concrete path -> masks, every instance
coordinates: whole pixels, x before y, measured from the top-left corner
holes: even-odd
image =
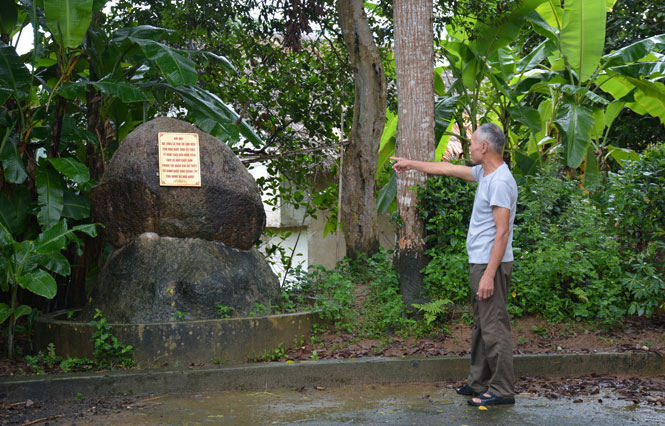
[[[592,397],[582,397],[582,402],[575,403],[568,398],[553,400],[526,395],[519,395],[515,406],[489,407],[485,410],[467,406],[466,397],[458,396],[453,390],[437,384],[423,384],[375,385],[360,385],[325,388],[309,388],[301,390],[277,390],[266,392],[230,391],[157,396],[137,401],[128,409],[119,410],[111,414],[82,419],[58,419],[58,424],[97,425],[225,425],[251,426],[266,425],[416,425],[420,426],[435,425],[595,425],[665,425],[665,409],[639,405],[617,400],[602,392]]]

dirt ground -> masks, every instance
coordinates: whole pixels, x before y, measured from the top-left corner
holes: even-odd
[[[513,329],[514,354],[559,353],[633,352],[653,352],[662,357],[665,352],[665,315],[649,318],[633,318],[625,321],[623,327],[607,332],[595,329],[589,324],[577,323],[549,324],[541,318],[519,318],[514,320]],[[394,336],[381,339],[360,339],[356,336],[332,331],[320,334],[312,341],[308,341],[284,350],[283,356],[274,361],[322,359],[343,359],[382,356],[388,357],[414,356],[467,355],[470,347],[471,327],[460,321],[449,326],[449,333],[421,338],[401,338]],[[516,377],[516,387],[519,393],[551,399],[570,398],[574,402],[585,396],[596,395],[601,391],[609,391],[614,398],[631,401],[635,404],[665,407],[665,376],[653,377],[609,376],[587,376],[565,379],[549,379],[538,377]],[[136,397],[85,398],[57,403],[26,401],[12,403],[0,402],[0,425],[56,424],[76,424],[80,422],[94,422],[95,416],[131,410],[139,410],[146,405],[150,396]],[[5,376],[31,374],[31,369],[23,362],[0,359],[0,375]],[[446,388],[458,386],[461,382],[448,382],[440,385]]]
[[[665,315],[648,319],[636,317],[626,320],[621,328],[610,331],[597,330],[590,324],[574,322],[558,324],[550,324],[542,318],[532,317],[514,319],[512,328],[514,354],[562,353],[583,353],[649,351],[665,355]],[[470,352],[472,326],[458,321],[449,326],[449,333],[418,338],[410,337],[406,339],[394,336],[381,339],[361,339],[353,335],[331,331],[319,335],[315,342],[306,342],[302,345],[289,348],[281,359],[303,360],[315,358],[322,359],[330,358],[337,359],[383,356],[389,357],[415,355],[427,356],[448,355],[464,356]]]

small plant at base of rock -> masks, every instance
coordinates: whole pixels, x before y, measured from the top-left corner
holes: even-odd
[[[270,308],[260,303],[256,302],[254,304],[254,310],[250,315],[250,316],[255,317],[269,315],[270,313]]]
[[[319,356],[317,350],[313,350],[311,355],[311,359],[317,361],[315,360],[319,360]]]
[[[177,309],[174,315],[174,319],[177,321],[183,321],[188,319],[190,315],[190,314],[186,312],[182,312],[178,310]]]
[[[63,372],[69,372],[73,369],[78,367],[79,369],[88,370],[92,369],[94,366],[94,362],[87,358],[71,358],[63,359],[63,357],[56,355],[54,343],[49,343],[45,352],[40,350],[36,355],[32,356],[28,355],[24,358],[26,363],[35,374],[46,374],[45,367],[53,370],[56,366]]]
[[[127,367],[131,367],[135,365],[133,358],[133,346],[121,344],[115,336],[111,332],[111,327],[99,309],[96,309],[93,321],[88,323],[97,327],[92,337],[94,345],[94,359],[97,365],[101,368],[112,368],[116,366]]]
[[[286,357],[286,352],[284,347],[284,343],[280,343],[277,348],[271,351],[266,351],[261,359],[261,360],[266,361],[277,361],[281,359]]]
[[[217,304],[216,307],[216,311],[218,318],[222,319],[226,319],[231,318],[231,314],[233,310],[233,308],[232,307],[221,304]]]

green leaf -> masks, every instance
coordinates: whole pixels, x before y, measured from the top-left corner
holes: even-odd
[[[88,218],[90,214],[90,200],[89,196],[80,195],[69,189],[65,188],[63,193],[64,197],[64,202],[62,216],[78,220]]]
[[[625,106],[625,102],[615,101],[606,107],[605,114],[605,126],[608,127],[610,126]]]
[[[194,85],[198,78],[194,63],[190,59],[183,56],[178,53],[173,49],[159,42],[134,37],[130,37],[131,41],[139,45],[148,59],[155,62],[168,82],[175,87],[190,85]]]
[[[0,224],[0,248],[4,249],[6,246],[14,244],[15,242],[11,233],[1,222]],[[5,257],[0,255],[0,259],[5,259]],[[2,278],[1,275],[0,278]]]
[[[102,81],[96,82],[83,81],[74,83],[64,83],[58,90],[58,94],[67,99],[84,98],[86,94],[86,86],[92,86],[103,93],[113,97],[116,97],[125,103],[129,103],[151,101],[150,97],[136,86],[127,82]]]
[[[28,315],[32,312],[32,308],[26,305],[21,305],[16,308],[14,312],[14,316],[15,320],[16,320],[23,316]]]
[[[81,225],[78,225],[71,228],[72,231],[81,232],[85,233],[86,234],[91,237],[96,237],[97,235],[97,231],[96,224],[85,224]]]
[[[43,168],[38,168],[36,175],[36,183],[38,195],[38,202],[40,209],[37,216],[40,224],[45,227],[51,227],[60,220],[64,204],[63,187],[59,176],[51,170]]]
[[[540,155],[538,151],[528,155],[518,150],[514,151],[517,168],[521,171],[522,175],[534,175],[538,170],[540,161]]]
[[[20,242],[16,242],[12,243],[13,255],[11,260],[10,260],[13,266],[15,274],[22,274],[25,269],[26,271],[26,266],[31,266],[29,260],[30,256],[34,253],[34,246],[32,241],[24,241]]]
[[[576,168],[580,166],[586,154],[587,148],[591,142],[591,130],[594,124],[593,112],[588,107],[574,103],[564,103],[559,109],[555,122],[564,136],[566,164],[572,168]]]
[[[605,113],[604,109],[600,108],[593,108],[593,112],[594,124],[592,131],[591,138],[594,140],[598,140],[602,138],[603,132],[605,128]]]
[[[69,178],[78,184],[82,184],[88,182],[90,177],[88,168],[83,164],[70,157],[66,157],[64,158],[54,158],[48,159],[54,168],[63,175]]]
[[[563,26],[560,35],[561,49],[568,63],[578,76],[580,82],[585,81],[590,77],[599,65],[605,42],[605,29],[606,17],[605,4],[587,0],[566,0],[564,5]]]
[[[28,175],[19,152],[15,138],[11,137],[4,141],[4,147],[0,153],[0,158],[3,166],[5,179],[10,183],[21,184],[25,181]],[[7,128],[7,132],[5,135],[6,138],[11,130]]]
[[[603,61],[605,62],[605,66],[608,67],[627,64],[635,62],[645,57],[651,52],[661,50],[665,47],[665,34],[661,34],[645,39],[641,40],[623,48],[622,48],[603,56]]]
[[[525,21],[525,17],[547,0],[523,0],[519,4],[508,16],[490,25],[482,23],[476,28],[477,41],[472,43],[472,48],[478,52],[481,56],[487,56],[492,52],[511,43],[516,40]]]
[[[665,60],[657,62],[639,62],[631,64],[611,67],[608,69],[621,75],[636,78],[651,78],[665,74]]]
[[[535,11],[530,13],[525,17],[526,21],[531,23],[534,31],[540,35],[546,38],[553,43],[558,44],[557,32],[544,18],[538,12],[543,6],[547,6],[545,4],[538,6]]]
[[[4,88],[0,87],[0,105],[4,104],[11,96],[13,93],[12,89]]]
[[[4,193],[0,192],[0,222],[7,230],[13,234],[17,233],[16,231],[18,223],[16,212],[14,208],[13,203],[8,199]]]
[[[56,44],[71,48],[77,48],[82,42],[91,23],[93,0],[44,0],[44,12],[48,28],[55,37]]]
[[[0,0],[0,9],[2,13],[0,16],[0,33],[7,34],[11,34],[17,23],[18,19],[18,9],[15,0]]]
[[[384,172],[385,164],[395,152],[395,139],[398,120],[398,115],[395,114],[388,118],[384,126],[384,130],[381,137],[378,159],[377,160],[377,181],[383,172]]]
[[[452,96],[440,98],[435,102],[434,108],[435,120],[435,139],[440,140],[452,120],[457,108],[459,100],[459,96]]]
[[[536,7],[536,12],[541,16],[550,27],[554,29],[561,30],[562,26],[562,20],[563,10],[561,7],[561,3],[557,1],[548,1]]]
[[[515,95],[514,91],[501,79],[497,76],[490,73],[488,76],[494,87],[508,99],[514,105],[508,109],[515,120],[528,126],[529,130],[533,133],[537,133],[541,127],[541,123],[540,116],[537,111],[525,104],[519,101]]]
[[[390,178],[388,182],[384,187],[379,190],[377,197],[377,212],[380,214],[386,213],[390,208],[393,202],[395,201],[397,193],[397,180],[396,173],[391,170]]]
[[[618,100],[629,94],[633,90],[635,89],[635,85],[629,82],[628,78],[609,71],[607,74],[599,75],[596,81],[599,88],[605,92],[608,93]]]
[[[35,271],[24,274],[17,277],[18,284],[23,288],[33,293],[46,298],[51,299],[57,294],[57,286],[56,282],[50,274],[43,270],[40,269]]]
[[[127,82],[100,81],[89,83],[102,92],[118,98],[123,102],[128,103],[149,101],[153,100],[148,95],[139,89],[138,87]]]
[[[58,252],[66,247],[67,241],[67,235],[70,231],[68,230],[66,220],[64,219],[40,234],[35,242],[35,253],[40,254],[48,254]]]
[[[215,95],[205,90],[195,86],[180,86],[172,89],[187,103],[189,112],[198,127],[224,141],[235,141],[239,140],[239,133],[247,139],[253,146],[258,147],[262,145],[261,139],[247,123],[245,120],[241,120],[236,112]]]
[[[506,47],[504,47],[492,52],[489,56],[493,70],[499,70],[501,77],[505,80],[509,80],[514,73],[516,68],[516,63],[513,54],[512,50]]]
[[[17,227],[15,231],[17,235],[23,234],[26,230],[29,219],[32,217],[32,196],[29,189],[24,185],[14,188],[13,199],[13,206],[17,219]]]
[[[525,72],[531,70],[541,63],[547,58],[549,46],[548,41],[544,41],[518,62],[516,69],[516,73],[520,74]]]
[[[33,255],[34,259],[30,259],[36,263],[36,264],[62,276],[68,276],[71,272],[71,268],[69,263],[66,257],[58,252],[53,253]]]
[[[585,161],[583,181],[584,186],[588,189],[597,184],[601,182],[601,175],[600,171],[594,151],[593,145],[589,145],[587,149],[587,153]]]
[[[0,324],[4,323],[11,315],[13,311],[10,306],[4,303],[0,303]]]
[[[173,30],[146,25],[140,25],[138,26],[129,26],[116,31],[111,38],[111,43],[118,45],[123,43],[132,38],[157,41],[163,39],[175,31]]]
[[[29,71],[18,56],[14,48],[0,41],[0,82],[4,82],[2,85],[12,90],[16,98],[20,101],[24,101],[30,96],[31,88],[31,76]]]
[[[439,67],[434,69],[434,89],[435,95],[442,96],[444,95],[446,91],[445,84],[441,76],[442,70],[443,72],[443,67]]]
[[[638,161],[640,157],[639,154],[632,150],[627,148],[616,147],[609,144],[608,149],[608,154],[613,158],[623,167],[627,162],[632,161]]]
[[[661,83],[635,79],[628,76],[627,80],[637,88],[634,94],[635,102],[628,105],[633,110],[641,114],[647,113],[652,116],[659,118],[662,124],[665,124],[665,85]]]

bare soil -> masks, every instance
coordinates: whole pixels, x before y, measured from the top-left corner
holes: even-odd
[[[551,324],[539,317],[514,318],[512,329],[514,354],[626,352],[655,352],[662,356],[665,352],[665,314],[648,319],[636,317],[626,320],[618,329],[605,331],[594,328],[592,324],[574,322]],[[416,355],[427,356],[450,355],[464,356],[470,352],[472,327],[459,320],[448,327],[450,332],[432,336],[402,338],[395,336],[387,336],[381,339],[363,339],[354,335],[333,330],[326,331],[311,341],[289,348],[282,359],[302,360],[331,358],[335,359],[356,358],[375,356],[386,356],[390,357]]]

